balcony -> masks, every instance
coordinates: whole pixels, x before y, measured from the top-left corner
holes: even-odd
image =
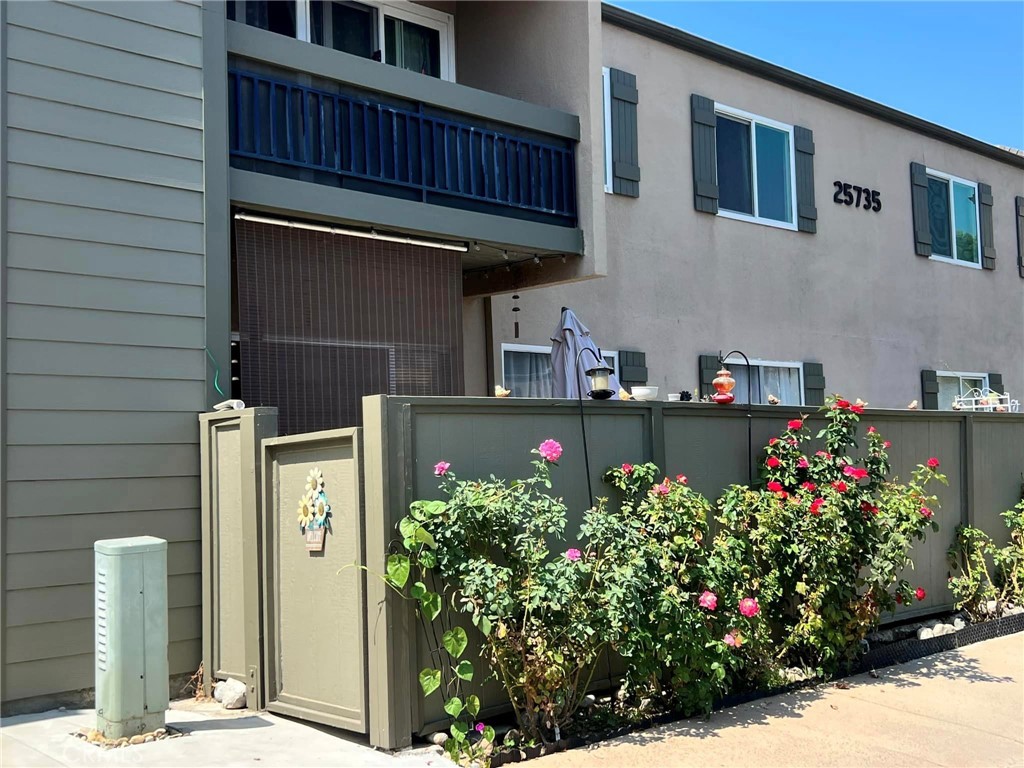
[[[504,129],[420,102],[405,108],[365,94],[329,90],[301,85],[286,78],[233,68],[229,72],[230,146],[232,165],[274,174],[287,167],[312,172],[314,181],[446,206],[488,212],[570,227],[576,226],[575,158],[572,143],[540,140],[521,128]]]

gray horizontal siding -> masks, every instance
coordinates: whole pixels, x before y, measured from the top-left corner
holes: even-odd
[[[78,207],[115,211],[176,221],[203,223],[202,197],[193,192],[166,186],[93,176],[52,169],[11,163],[8,168],[8,182],[11,195],[20,199],[56,203]]]
[[[17,303],[42,306],[92,309],[149,314],[204,317],[204,289],[199,286],[185,286],[92,276],[11,268],[8,272],[8,291],[17,298]]]
[[[8,647],[9,659],[14,663],[39,659],[47,659],[88,654],[94,650],[94,626],[92,618],[60,622],[13,627],[8,630]],[[201,609],[198,605],[180,608],[169,609],[169,639],[172,643],[195,638],[201,636]]]
[[[81,655],[8,664],[6,684],[6,700],[15,700],[38,696],[93,688],[94,662],[92,653]],[[168,650],[169,671],[172,675],[195,671],[201,659],[201,642],[198,638],[170,643]]]
[[[93,579],[95,554],[92,548],[63,551],[58,559],[48,552],[37,552],[14,554],[7,558],[7,584],[9,589],[14,590],[85,584],[91,584]],[[172,542],[168,546],[168,571],[171,576],[201,573],[201,547],[199,541]]]
[[[57,136],[194,160],[202,160],[202,132],[198,129],[117,113],[83,107],[26,96],[10,94],[8,98],[8,122],[11,127],[31,132]]]
[[[161,250],[59,239],[33,235],[9,233],[7,263],[11,267],[167,283],[200,286],[204,285],[204,259],[202,254],[175,254],[174,258],[168,258],[167,252]]]
[[[206,408],[204,171],[203,158],[202,8],[192,3],[157,2],[9,3],[7,37],[8,108],[6,209],[7,471],[3,497],[6,613],[4,633],[5,701],[90,688],[93,683],[93,543],[99,539],[148,534],[168,539],[171,673],[194,671],[200,659],[201,599],[197,412]]]
[[[200,349],[161,349],[139,346],[12,340],[8,343],[15,363],[7,368],[9,373],[22,374],[81,376],[104,376],[118,378],[203,380],[207,360]]]
[[[9,4],[8,21],[11,39],[16,36],[16,26],[47,32],[72,39],[93,43],[116,50],[124,50],[193,67],[201,67],[201,22],[197,20],[195,34],[185,35],[150,24],[144,24],[97,13],[86,8],[48,2],[19,2]]]
[[[166,477],[99,479],[21,481],[8,483],[7,491],[8,505],[7,520],[20,517],[87,515],[104,512],[157,510],[166,508],[181,509],[190,507],[199,496],[199,477]]]
[[[12,518],[8,520],[8,554],[39,552],[53,553],[81,549],[85,542],[91,547],[95,540],[138,535],[155,535],[174,543],[200,540],[200,525],[190,509],[178,510],[152,510],[78,515]],[[19,619],[16,623],[32,623]]]

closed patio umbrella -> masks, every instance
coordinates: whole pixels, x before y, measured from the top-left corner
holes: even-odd
[[[589,329],[583,325],[571,309],[563,307],[559,324],[551,335],[552,346],[551,359],[553,373],[552,388],[552,396],[558,398],[575,398],[588,396],[589,382],[585,372],[599,363],[604,363],[597,346],[591,338]],[[617,378],[613,373],[610,377],[610,387],[613,392],[612,399],[618,399],[619,383]],[[580,354],[580,349],[587,349],[590,351]]]

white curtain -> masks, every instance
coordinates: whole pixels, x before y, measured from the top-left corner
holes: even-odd
[[[511,390],[511,397],[539,397],[550,398],[552,394],[552,370],[550,353],[519,351],[507,351],[503,352],[504,366],[504,388]]]
[[[754,403],[767,403],[769,394],[776,396],[784,405],[800,405],[802,401],[800,387],[800,373],[798,368],[753,365],[752,395]],[[737,403],[747,403],[748,387],[748,370],[746,365],[729,362],[726,367],[730,370],[737,383],[733,392]]]

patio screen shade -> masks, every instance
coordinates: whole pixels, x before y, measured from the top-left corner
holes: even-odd
[[[457,252],[312,231],[235,219],[234,234],[241,360],[241,396],[248,406],[277,406],[281,435],[362,425],[361,397],[372,394],[419,395],[458,395],[463,394],[461,261]]]

